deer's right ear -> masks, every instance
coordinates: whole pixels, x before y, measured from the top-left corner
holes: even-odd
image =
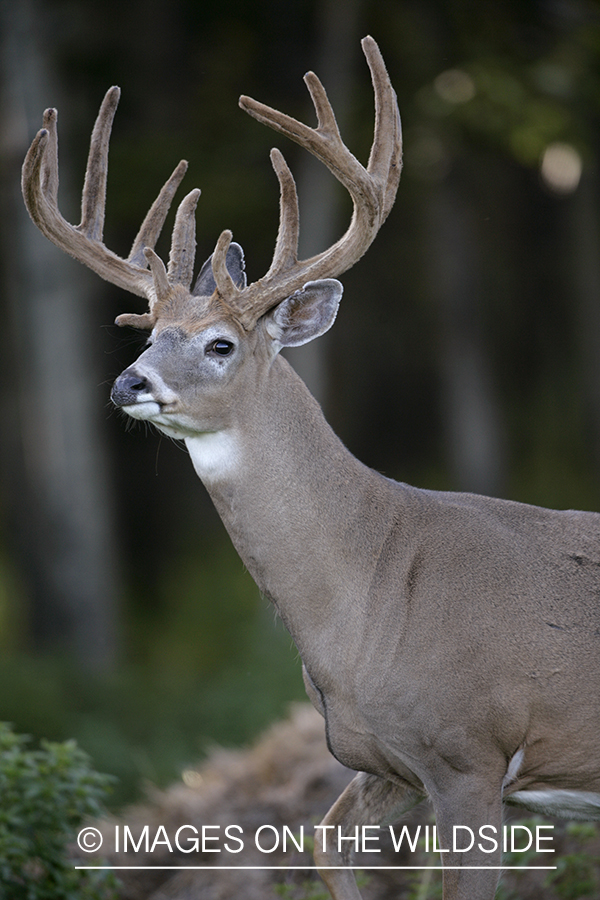
[[[266,329],[270,336],[283,347],[300,346],[318,337],[330,329],[335,319],[343,291],[342,284],[335,279],[322,279],[317,281],[309,282],[280,303],[265,316]]]

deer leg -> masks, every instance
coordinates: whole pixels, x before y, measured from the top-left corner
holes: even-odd
[[[394,821],[424,798],[423,794],[416,791],[408,785],[403,786],[366,773],[359,773],[352,780],[321,822],[321,826],[334,826],[333,830],[319,827],[315,833],[315,847],[314,856],[317,867],[334,900],[361,900],[353,872],[350,868],[332,868],[352,865],[352,841],[343,841],[341,851],[338,846],[338,825],[342,835],[354,834],[355,825],[376,825]]]
[[[496,783],[489,779],[470,778],[466,781],[463,777],[440,795],[430,791],[435,813],[441,851],[441,862],[444,867],[443,876],[443,900],[493,900],[495,894],[500,873],[502,850],[502,806],[500,780]]]

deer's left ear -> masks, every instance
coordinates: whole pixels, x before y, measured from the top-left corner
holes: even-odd
[[[341,283],[335,279],[324,279],[306,283],[303,288],[297,291],[284,300],[265,316],[266,329],[271,337],[283,347],[293,347],[302,345],[320,336],[331,327],[335,319],[343,291]]]

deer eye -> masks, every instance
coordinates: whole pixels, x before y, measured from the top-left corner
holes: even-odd
[[[234,346],[232,342],[222,339],[218,339],[211,344],[207,349],[210,351],[214,352],[221,356],[226,356],[230,354]]]

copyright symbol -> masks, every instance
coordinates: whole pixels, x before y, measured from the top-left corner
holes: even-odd
[[[103,838],[101,833],[98,829],[91,827],[86,827],[79,832],[77,836],[77,843],[80,849],[85,852],[93,852],[99,850],[103,842]]]

